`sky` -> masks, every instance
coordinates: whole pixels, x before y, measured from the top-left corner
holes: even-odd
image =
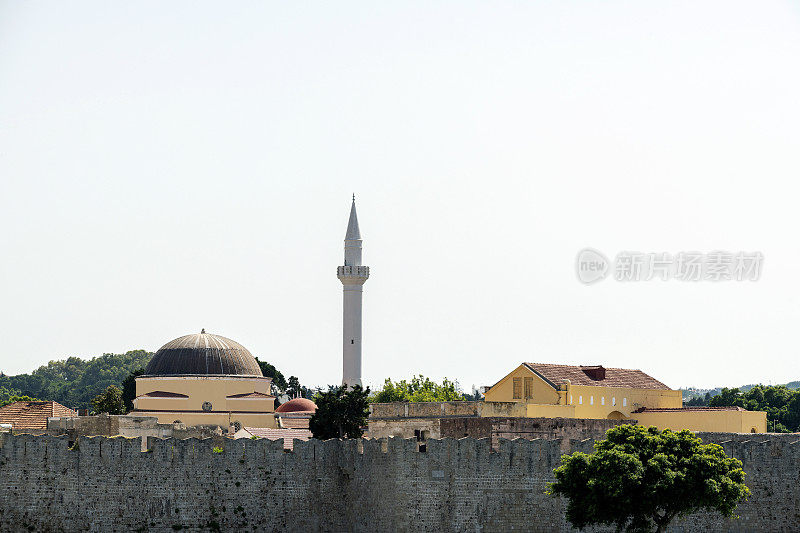
[[[171,339],[204,329],[231,338],[307,386],[338,384],[342,375],[342,288],[337,278],[351,198],[355,192],[369,278],[364,288],[363,380],[373,386],[418,374],[457,379],[464,389],[493,384],[523,361],[639,368],[673,387],[782,383],[800,379],[796,333],[800,319],[800,212],[797,208],[800,170],[800,6],[791,2],[327,2],[0,2],[0,370],[13,375],[68,356],[90,357],[136,349],[156,350]],[[612,258],[619,252],[745,251],[764,254],[758,281],[617,281],[611,277],[587,286],[576,276],[576,255],[588,246]]]

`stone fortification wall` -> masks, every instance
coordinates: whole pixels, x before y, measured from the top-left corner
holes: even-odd
[[[70,442],[74,442],[78,437],[99,436],[114,437],[119,436],[131,438],[141,437],[143,446],[142,450],[146,450],[145,443],[149,437],[169,438],[173,437],[178,439],[193,438],[211,438],[220,441],[224,441],[223,432],[219,426],[188,426],[179,423],[163,424],[158,423],[157,417],[152,417],[129,415],[114,415],[102,414],[93,416],[71,417],[52,417],[48,419],[48,425],[47,429],[37,433],[55,436],[67,436]]]
[[[280,441],[256,440],[227,440],[222,446],[209,440],[152,440],[149,452],[141,452],[139,439],[111,438],[78,438],[76,449],[69,449],[67,437],[0,434],[0,530],[5,531],[133,531],[211,530],[314,531],[571,531],[563,517],[564,503],[543,494],[563,451],[560,440],[502,440],[498,452],[492,452],[488,439],[428,440],[425,453],[419,451],[414,440],[295,441],[294,452],[285,452]],[[712,434],[700,436],[722,444],[727,452],[743,460],[753,497],[739,508],[740,520],[729,521],[713,516],[698,516],[675,525],[673,531],[800,531],[800,489],[797,484],[800,461],[800,435],[746,435]],[[572,441],[569,448],[591,451],[592,440]]]
[[[498,450],[502,439],[510,440],[521,438],[530,440],[538,438],[543,439],[560,439],[563,451],[567,453],[571,446],[571,441],[603,438],[607,430],[621,424],[635,424],[636,420],[625,420],[553,418],[484,417],[475,418],[445,418],[439,420],[439,432],[441,438],[461,438],[466,437],[490,439],[492,450]]]
[[[491,439],[492,450],[498,450],[500,439],[527,438],[563,439],[563,445],[568,447],[570,439],[584,440],[602,438],[607,430],[619,424],[635,424],[637,420],[624,420],[561,418],[542,417],[530,418],[524,416],[511,416],[495,413],[513,413],[523,404],[491,402],[423,402],[417,403],[398,403],[372,404],[372,411],[368,420],[370,438],[416,438],[421,446],[428,439],[472,437]]]
[[[527,413],[526,405],[521,402],[494,402],[472,401],[452,401],[448,402],[404,402],[376,403],[370,404],[370,419],[419,418],[465,416],[492,416],[525,417]]]

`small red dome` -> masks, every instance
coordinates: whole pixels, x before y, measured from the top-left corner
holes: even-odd
[[[295,398],[279,406],[275,412],[279,413],[302,412],[314,412],[318,409],[315,403],[305,398]]]

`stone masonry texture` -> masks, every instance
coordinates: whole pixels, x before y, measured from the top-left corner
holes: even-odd
[[[142,452],[139,439],[95,437],[79,438],[71,450],[66,437],[0,434],[0,531],[232,531],[433,531],[484,532],[498,531],[573,532],[564,518],[564,501],[543,494],[564,449],[591,452],[593,440],[570,440],[567,446],[561,439],[500,440],[498,452],[491,449],[489,439],[429,440],[425,452],[419,452],[415,441],[400,439],[295,442],[293,453],[284,451],[281,441],[240,439],[221,443],[205,439],[150,439],[147,452]],[[738,507],[739,520],[727,520],[715,515],[697,515],[675,523],[670,531],[691,532],[799,531],[800,527],[800,435],[699,434],[706,442],[719,442],[727,452],[743,461],[752,498]]]
[[[456,438],[469,437],[490,439],[492,450],[499,450],[500,443],[503,439],[510,440],[521,438],[529,440],[536,439],[560,439],[564,453],[570,452],[571,440],[602,439],[608,429],[621,424],[632,424],[637,421],[624,421],[601,419],[539,418],[497,417],[464,417],[460,418],[444,418],[439,420],[441,438]]]

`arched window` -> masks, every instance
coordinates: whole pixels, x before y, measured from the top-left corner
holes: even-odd
[[[603,397],[605,396],[601,397],[601,405],[605,405],[605,397]]]
[[[624,397],[623,400],[623,406],[627,406],[627,398]]]
[[[592,396],[590,396],[590,405],[593,405],[594,403],[594,397]]]
[[[579,404],[581,405],[583,404],[583,400],[582,396],[583,395],[579,396]]]
[[[612,406],[616,406],[616,398],[614,397],[612,397]]]

